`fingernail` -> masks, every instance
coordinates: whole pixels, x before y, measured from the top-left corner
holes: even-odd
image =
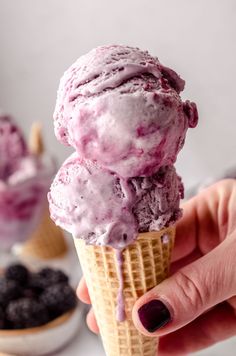
[[[171,319],[171,316],[169,311],[165,304],[159,300],[152,300],[146,304],[143,305],[138,311],[139,318],[142,324],[147,331],[151,333],[162,327],[168,323]]]

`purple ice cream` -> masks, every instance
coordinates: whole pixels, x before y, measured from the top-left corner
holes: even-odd
[[[183,185],[173,166],[179,152],[184,144],[187,128],[197,126],[198,114],[196,105],[189,101],[182,102],[180,93],[184,88],[185,83],[175,71],[162,65],[157,58],[136,48],[124,46],[102,46],[94,49],[77,60],[65,73],[60,82],[54,116],[55,133],[59,141],[74,148],[76,152],[66,160],[57,174],[48,194],[51,216],[55,223],[73,234],[74,238],[81,238],[88,244],[110,246],[116,249],[119,286],[117,301],[117,320],[121,321],[125,320],[125,308],[123,292],[124,282],[122,270],[123,260],[122,250],[137,239],[139,233],[161,230],[176,223],[181,215],[180,200],[183,196]],[[163,244],[168,243],[170,237],[164,234],[161,241]]]
[[[60,83],[54,117],[55,132],[57,137],[62,143],[73,146],[81,157],[94,161],[125,178],[140,176],[148,176],[157,172],[160,167],[174,164],[178,153],[183,146],[187,129],[196,126],[198,119],[196,105],[189,101],[183,102],[179,94],[184,88],[185,82],[172,70],[162,65],[157,58],[135,48],[124,46],[103,46],[92,50],[87,54],[79,58],[65,73]]]
[[[55,178],[48,196],[50,205],[51,215],[54,221],[63,228],[72,233],[74,237],[82,238],[89,244],[108,245],[120,250],[132,242],[137,238],[139,232],[158,230],[171,225],[180,217],[179,203],[183,193],[183,186],[173,166],[165,166],[152,176],[125,179],[93,162],[79,158],[77,153],[73,153],[66,161],[60,169]]]
[[[112,246],[117,249],[122,249],[134,241],[140,232],[158,231],[175,223],[181,215],[179,204],[183,194],[183,186],[173,165],[184,142],[187,129],[196,126],[198,119],[197,105],[189,101],[183,102],[180,95],[185,83],[175,71],[162,65],[157,58],[139,49],[125,46],[103,46],[95,49],[78,59],[65,73],[60,82],[54,116],[54,125],[57,138],[63,143],[74,147],[76,151],[64,164],[59,171],[51,187],[49,197],[51,216],[58,225],[90,244]]]

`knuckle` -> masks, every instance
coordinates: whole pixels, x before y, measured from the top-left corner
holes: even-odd
[[[181,270],[176,273],[175,279],[180,295],[180,301],[183,300],[185,305],[187,299],[188,304],[187,308],[189,308],[189,304],[193,309],[194,310],[200,310],[205,307],[204,306],[204,302],[205,298],[204,297],[203,288],[201,288],[198,281],[193,278],[187,273],[183,270]]]

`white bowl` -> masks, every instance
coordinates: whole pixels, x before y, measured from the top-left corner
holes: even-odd
[[[0,356],[2,355],[1,352],[16,356],[42,356],[56,351],[60,349],[70,341],[77,333],[82,320],[82,307],[80,306],[70,312],[66,313],[60,317],[42,326],[27,329],[17,330],[0,330]]]

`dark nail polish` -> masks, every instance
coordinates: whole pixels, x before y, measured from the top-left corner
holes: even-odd
[[[146,304],[145,304],[138,310],[138,314],[141,322],[146,330],[151,333],[162,327],[168,323],[171,319],[171,316],[169,311],[165,304],[159,300],[151,300],[151,301]]]

